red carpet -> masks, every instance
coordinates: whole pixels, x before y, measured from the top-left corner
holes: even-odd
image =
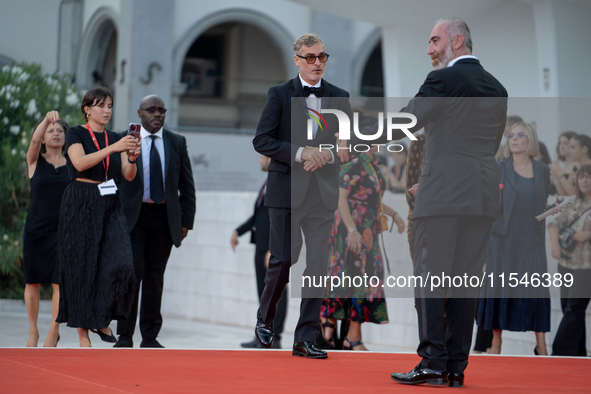
[[[162,349],[0,349],[0,393],[151,393],[253,392],[321,392],[325,393],[402,391],[415,393],[432,392],[438,388],[427,386],[405,386],[396,383],[390,379],[391,372],[411,370],[418,362],[418,356],[407,354],[329,352],[328,360],[312,360],[291,356],[289,351],[172,350]],[[540,357],[485,356],[471,356],[463,392],[540,393],[570,392],[579,393],[590,391],[589,374],[591,370],[591,359]]]

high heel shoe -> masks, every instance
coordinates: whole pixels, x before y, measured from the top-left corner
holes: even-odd
[[[112,330],[110,328],[110,334],[106,334],[99,330],[91,329],[90,330],[90,331],[96,334],[98,334],[102,341],[110,343],[116,343],[117,341],[117,339],[113,334]]]
[[[343,345],[342,349],[345,350],[355,350],[354,348],[358,346],[363,345],[365,349],[359,349],[362,350],[368,350],[364,345],[361,339],[356,341],[351,341],[346,337],[345,336],[343,343]],[[344,345],[345,341],[349,342],[349,346]]]
[[[535,355],[539,355],[537,348],[537,346],[535,346],[534,349],[534,353]]]
[[[336,345],[335,346],[335,341],[333,337],[328,338],[328,339],[324,336],[324,332],[325,328],[329,328],[333,329],[333,334],[336,327],[335,323],[330,323],[327,318],[327,320],[323,323],[321,319],[320,321],[321,329],[321,333],[320,337],[318,341],[318,347],[322,349],[334,349]]]

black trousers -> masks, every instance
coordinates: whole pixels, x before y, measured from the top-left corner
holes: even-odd
[[[118,335],[133,336],[138,312],[139,292],[141,284],[140,330],[143,341],[151,340],[157,337],[162,326],[161,303],[166,265],[172,249],[173,243],[170,233],[166,209],[166,204],[142,204],[142,206],[138,220],[131,232],[131,237],[134,265],[137,284],[135,296],[131,310],[126,320],[118,321],[117,330]]]
[[[415,301],[418,317],[419,338],[420,342],[417,351],[422,358],[421,365],[426,368],[457,373],[463,372],[467,367],[479,288],[455,286],[447,283],[432,290],[428,281],[424,286],[415,288]],[[492,224],[492,218],[481,216],[440,216],[414,219],[415,242],[414,247],[414,275],[424,278],[438,276],[461,277],[465,275],[481,277]]]
[[[317,185],[312,181],[307,197],[302,206],[295,210],[279,208],[269,208],[270,224],[270,249],[271,255],[265,279],[265,287],[261,296],[260,307],[257,318],[267,324],[272,324],[276,316],[278,304],[289,280],[291,266],[297,262],[305,237],[306,245],[306,267],[304,271],[304,276],[317,277],[326,276],[328,267],[328,242],[334,218],[334,209],[327,209],[322,202]],[[300,315],[295,331],[294,342],[311,341],[316,341],[318,333],[318,327],[321,305],[325,292],[325,288],[309,289],[303,288],[300,309]]]
[[[265,285],[265,277],[267,269],[265,266],[265,258],[269,247],[263,248],[255,247],[255,269],[259,302],[260,302]],[[288,290],[286,288],[279,302],[275,319],[274,320],[275,331],[277,339],[281,339],[281,335],[284,329],[287,312],[288,298]]]
[[[552,355],[561,356],[576,356],[587,357],[586,340],[586,310],[590,301],[588,287],[591,282],[591,269],[568,269],[559,264],[558,271],[563,276],[568,273],[572,274],[575,280],[572,288],[561,287],[561,304],[563,315],[554,339],[552,351]]]

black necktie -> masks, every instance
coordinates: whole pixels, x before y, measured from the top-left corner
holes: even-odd
[[[305,98],[306,96],[307,98],[310,94],[314,94],[317,97],[322,97],[323,91],[323,87],[314,87],[304,86],[303,89]]]
[[[164,197],[164,190],[161,159],[155,143],[157,136],[151,135],[150,137],[152,140],[150,156],[150,195],[155,204],[159,204],[163,201]]]

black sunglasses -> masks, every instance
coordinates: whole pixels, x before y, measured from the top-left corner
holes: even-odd
[[[140,110],[143,110],[151,114],[154,114],[157,110],[160,114],[164,114],[168,111],[166,110],[168,109],[161,107],[149,106],[151,107],[143,108],[140,107]]]
[[[303,56],[299,55],[295,55],[300,58],[305,59],[308,64],[314,64],[317,58],[321,63],[326,63],[330,55],[324,52],[317,56],[311,55]]]

